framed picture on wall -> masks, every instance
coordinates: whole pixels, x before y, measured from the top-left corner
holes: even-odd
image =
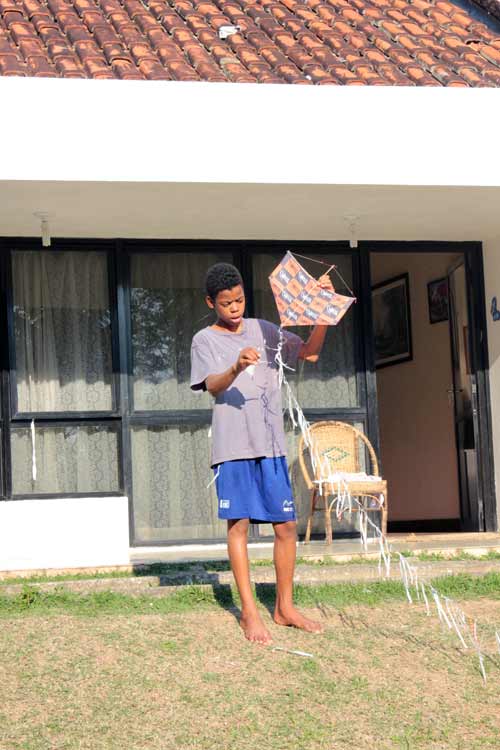
[[[447,278],[441,278],[427,283],[428,295],[429,319],[431,324],[449,320],[449,290]]]
[[[374,337],[375,355],[375,363],[377,368],[385,367],[412,360],[411,313],[409,291],[409,275],[406,273],[377,284],[372,287],[372,302]]]

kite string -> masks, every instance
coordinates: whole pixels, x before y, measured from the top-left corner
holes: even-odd
[[[347,283],[340,272],[339,272],[337,267],[335,265],[333,268],[335,272],[339,277],[346,288],[355,299],[356,302],[356,298],[355,295],[353,291]]]

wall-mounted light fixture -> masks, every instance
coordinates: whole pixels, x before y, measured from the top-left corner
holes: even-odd
[[[349,245],[352,250],[358,247],[357,230],[358,226],[359,216],[353,215],[345,216],[344,215],[344,219],[347,224],[349,235]]]
[[[51,240],[49,224],[49,215],[45,212],[35,212],[35,216],[40,220],[40,230],[42,242],[42,247],[51,247]]]

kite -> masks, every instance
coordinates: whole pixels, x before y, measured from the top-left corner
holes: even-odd
[[[337,325],[355,300],[354,297],[345,296],[321,287],[316,279],[305,270],[292,253],[288,252],[272,272],[269,277],[270,283],[275,299],[279,314],[282,327],[300,325]],[[330,270],[336,267],[331,265]]]

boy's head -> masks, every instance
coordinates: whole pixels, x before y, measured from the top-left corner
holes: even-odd
[[[208,306],[215,311],[220,321],[231,327],[236,327],[241,321],[245,307],[245,296],[241,274],[235,266],[227,263],[217,263],[209,268],[206,277],[206,301]]]

